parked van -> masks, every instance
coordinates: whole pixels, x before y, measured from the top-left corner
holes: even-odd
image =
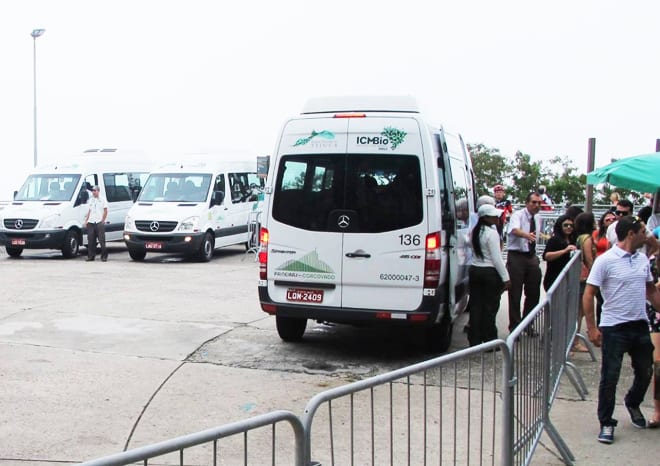
[[[127,216],[124,237],[131,259],[138,261],[143,260],[148,252],[162,253],[167,252],[181,253],[209,262],[215,248],[250,242],[249,231],[255,235],[254,240],[256,244],[256,227],[249,228],[250,221],[256,222],[264,181],[256,174],[257,158],[233,160],[225,154],[203,159],[192,159],[164,165],[150,174],[136,204],[132,207]]]
[[[461,136],[428,125],[420,115],[415,100],[409,97],[316,98],[308,102],[301,115],[284,123],[269,172],[260,240],[259,297],[263,311],[275,315],[279,336],[286,341],[301,340],[308,319],[340,323],[424,326],[432,351],[445,351],[450,343],[453,319],[468,305],[468,266],[471,255],[469,239],[469,216],[474,211],[475,191],[470,158]]]
[[[107,199],[109,207],[105,228],[107,241],[121,240],[126,213],[133,204],[151,168],[151,164],[141,160],[139,155],[119,152],[115,149],[90,149],[82,155],[64,159],[60,162],[37,167],[14,195],[14,200],[0,212],[0,245],[4,245],[9,256],[19,257],[25,249],[60,249],[64,257],[70,258],[77,255],[81,244],[87,244],[86,230],[82,226],[88,210],[87,204],[92,186],[100,186],[100,195]]]

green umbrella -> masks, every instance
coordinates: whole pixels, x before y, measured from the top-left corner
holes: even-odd
[[[618,160],[606,166],[597,169],[587,174],[587,183],[591,184],[608,183],[618,187],[625,188],[642,192],[655,192],[660,186],[660,152],[631,157]]]

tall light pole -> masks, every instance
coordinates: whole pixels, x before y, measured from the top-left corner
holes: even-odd
[[[34,137],[34,166],[38,165],[37,164],[37,95],[36,72],[36,39],[45,33],[45,29],[34,29],[31,33],[33,40],[33,70],[34,100],[34,119],[33,123]]]

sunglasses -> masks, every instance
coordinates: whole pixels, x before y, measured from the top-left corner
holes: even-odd
[[[574,228],[574,224],[572,223],[563,223],[561,226],[565,228]]]
[[[627,211],[623,211],[617,210],[613,213],[618,216],[625,216],[630,214],[632,212]]]

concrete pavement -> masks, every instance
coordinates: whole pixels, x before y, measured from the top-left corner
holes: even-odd
[[[27,254],[24,259],[12,260],[0,252],[1,293],[0,328],[0,466],[71,464],[279,409],[288,409],[300,415],[307,401],[321,390],[418,361],[425,356],[417,350],[408,350],[398,339],[382,343],[375,336],[364,349],[357,345],[353,330],[337,330],[347,344],[343,349],[334,348],[320,336],[307,346],[283,345],[275,333],[274,320],[259,309],[256,294],[256,265],[237,248],[219,252],[210,264],[189,263],[170,256],[155,256],[143,264],[131,262],[122,246],[112,246],[109,263],[85,263],[83,259],[62,260],[57,253],[43,252]],[[573,357],[590,391],[586,401],[582,401],[565,377],[551,413],[553,423],[576,457],[576,464],[592,465],[613,464],[644,465],[657,463],[657,442],[660,430],[638,430],[632,427],[621,400],[632,375],[625,365],[618,394],[616,440],[613,445],[600,445],[596,440],[598,429],[595,413],[599,367],[583,353]],[[545,435],[532,460],[535,465],[562,464],[551,441]],[[466,316],[461,316],[455,327],[453,350],[467,346],[462,329]],[[498,317],[501,330],[507,327],[505,298]],[[647,398],[642,410],[649,414],[652,402]],[[310,332],[334,331],[314,328]],[[321,354],[328,356],[319,364]]]

